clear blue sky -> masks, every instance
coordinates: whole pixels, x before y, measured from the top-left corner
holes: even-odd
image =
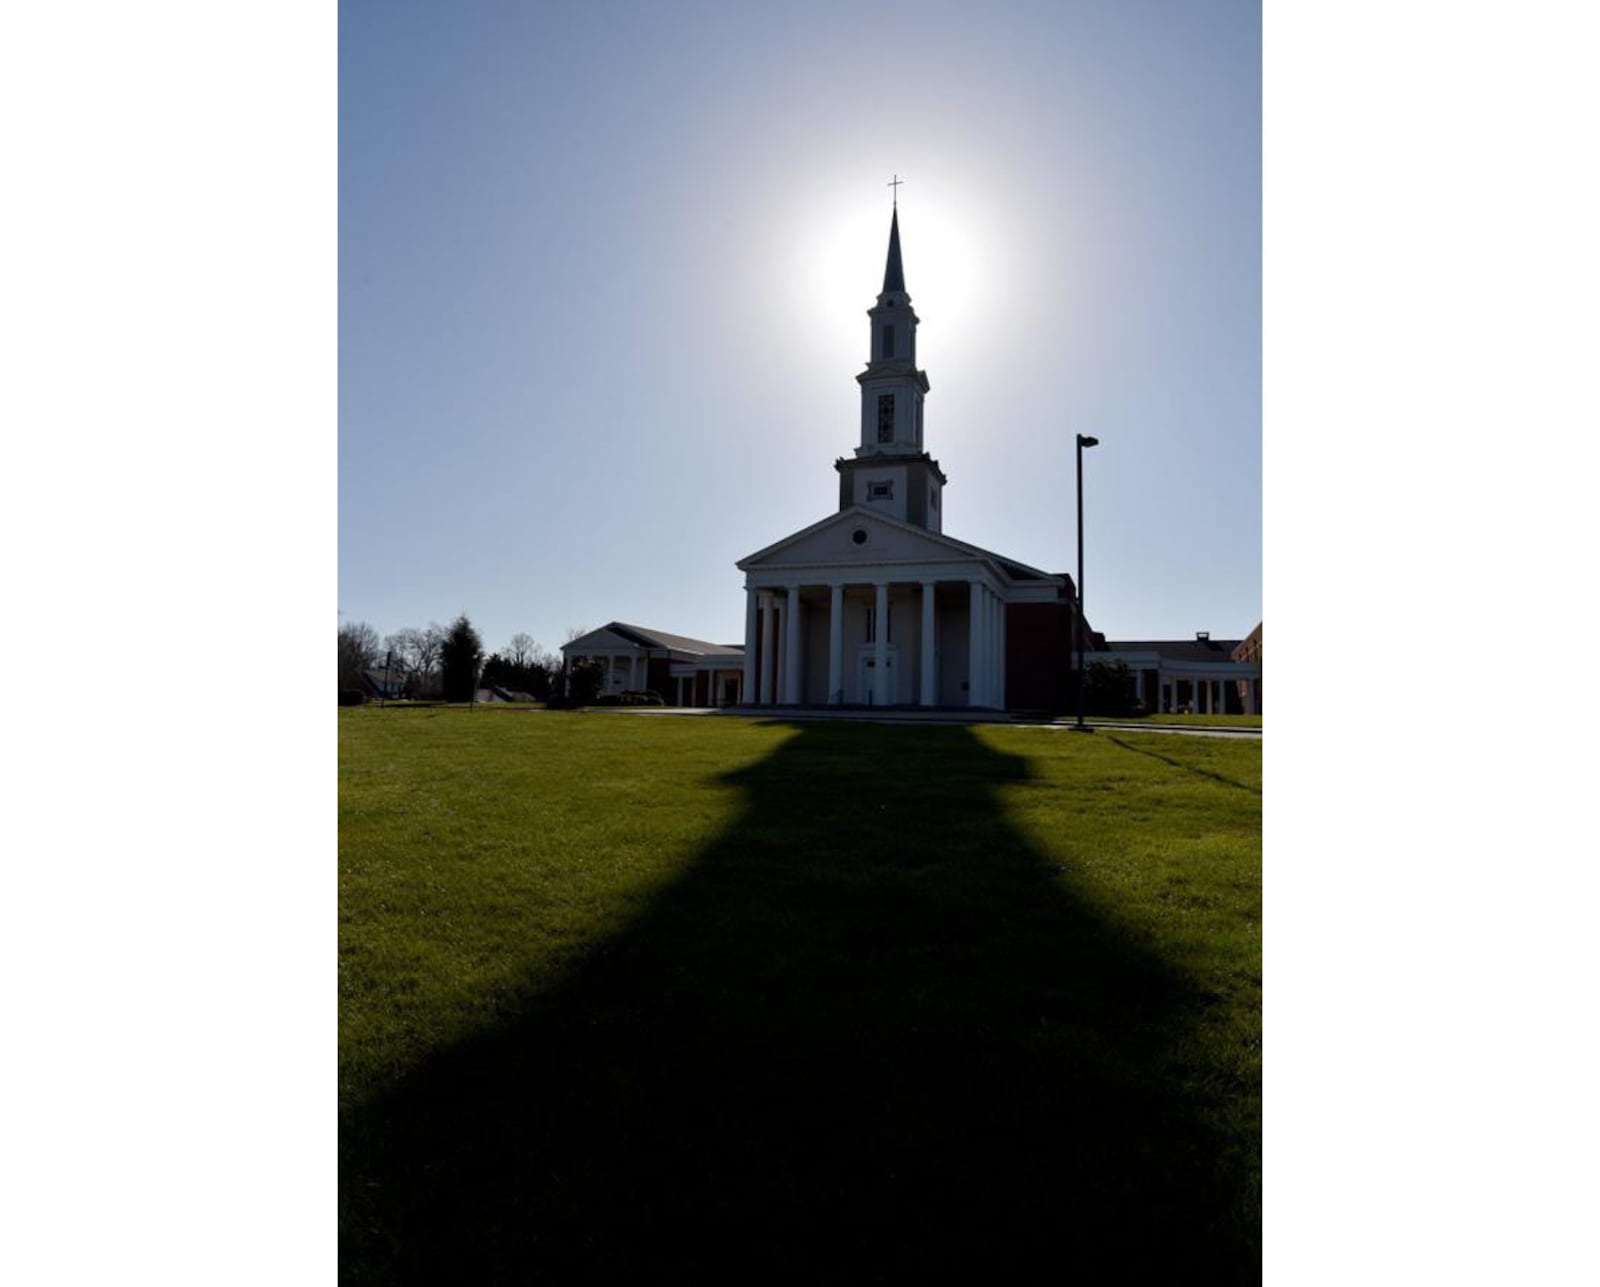
[[[855,445],[869,308],[881,281],[893,174],[899,173],[906,283],[922,320],[919,357],[931,380],[925,442],[947,472],[946,532],[1052,571],[1075,566],[1073,433],[1099,436],[1086,469],[1088,617],[1113,638],[1243,635],[1261,618],[1261,19],[1256,3],[831,4],[403,4],[348,1],[340,6],[339,610],[386,633],[467,612],[493,649],[519,629],[554,649],[569,628],[619,619],[727,642],[742,636],[744,598],[734,561],[837,509],[836,459]]]

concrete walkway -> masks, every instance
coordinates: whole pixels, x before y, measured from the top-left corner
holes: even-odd
[[[905,709],[874,713],[869,708],[835,709],[739,706],[728,708],[628,707],[594,708],[638,715],[736,717],[785,722],[853,721],[892,725],[996,725],[1070,732],[1075,729],[1075,720],[1024,720],[999,712],[968,712],[956,709],[928,710]],[[1090,720],[1089,727],[1109,732],[1147,733],[1207,737],[1261,739],[1261,727],[1208,726]]]

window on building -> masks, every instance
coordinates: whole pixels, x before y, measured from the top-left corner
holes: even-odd
[[[880,356],[884,359],[891,359],[894,355],[894,344],[895,338],[893,325],[885,325],[880,328]]]
[[[929,497],[929,504],[931,509],[937,510],[939,505],[939,494],[937,488],[930,488]]]
[[[893,484],[891,480],[882,482],[870,482],[868,486],[868,500],[893,500]]]
[[[895,412],[893,394],[881,394],[878,399],[878,443],[888,443],[893,441]]]

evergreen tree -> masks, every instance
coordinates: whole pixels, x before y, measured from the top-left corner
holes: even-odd
[[[465,702],[474,699],[483,657],[481,638],[463,613],[450,625],[441,649],[441,663],[443,674],[444,699],[448,702]]]

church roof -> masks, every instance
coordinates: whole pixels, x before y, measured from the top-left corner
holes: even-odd
[[[1210,661],[1231,660],[1231,654],[1240,641],[1213,639],[1202,640],[1191,639],[1142,641],[1107,641],[1106,648],[1114,652],[1154,652],[1163,658],[1174,660]]]
[[[906,289],[904,282],[896,209],[892,215],[890,236],[884,281],[881,293],[898,292],[904,293]]]
[[[639,647],[666,649],[700,655],[719,656],[742,655],[743,647],[724,645],[614,621],[601,628]],[[575,644],[584,640],[574,640]]]

